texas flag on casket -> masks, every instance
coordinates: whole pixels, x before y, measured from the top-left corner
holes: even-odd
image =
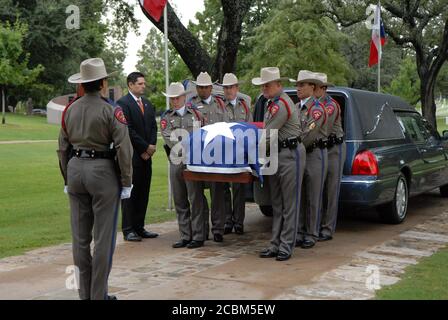
[[[258,128],[255,124],[239,122],[229,123],[221,122],[206,126],[192,132],[187,140],[183,141],[186,152],[185,159],[188,171],[199,173],[222,174],[232,174],[249,173],[261,179],[258,149],[258,143],[261,135]]]

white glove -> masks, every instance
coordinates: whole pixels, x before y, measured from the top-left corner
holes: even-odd
[[[133,188],[133,185],[130,186],[132,187],[123,187],[121,191],[121,195],[120,198],[123,199],[127,199],[131,197],[131,192]]]
[[[64,193],[67,194],[68,194],[68,187],[66,184],[64,187]]]

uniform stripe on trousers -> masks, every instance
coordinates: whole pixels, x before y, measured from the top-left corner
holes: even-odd
[[[338,163],[338,183],[336,201],[336,208],[337,212],[336,214],[336,218],[334,222],[333,228],[333,232],[335,232],[335,230],[337,223],[337,217],[339,209],[339,198],[341,182],[342,174],[341,168],[342,164],[342,144],[339,144],[338,146],[339,150]]]
[[[294,238],[291,251],[294,249],[297,238],[297,234],[299,226],[299,215],[301,199],[301,183],[299,183],[300,177],[300,153],[298,149],[298,148],[295,149],[296,157],[296,208],[295,225]]]
[[[322,216],[322,205],[323,197],[324,179],[325,179],[324,175],[325,163],[325,159],[323,155],[324,153],[323,149],[320,149],[322,161],[321,174],[320,196],[319,200],[318,215],[318,223],[319,233],[320,231],[320,227]]]
[[[106,290],[104,299],[107,300],[108,292],[107,288],[108,290],[107,284],[110,272],[112,268],[113,256],[115,247],[116,239],[117,227],[119,208],[121,196],[121,189],[118,195],[118,199],[116,204],[116,208],[114,211],[114,222],[113,226],[111,244],[109,252],[109,273],[107,277],[106,278],[106,285],[105,283]]]

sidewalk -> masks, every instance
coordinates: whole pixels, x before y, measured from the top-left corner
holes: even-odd
[[[161,234],[157,239],[146,239],[140,243],[124,243],[119,233],[113,267],[109,282],[110,294],[115,294],[120,299],[322,299],[369,299],[374,297],[376,291],[366,288],[366,267],[376,265],[381,275],[381,286],[397,282],[406,266],[417,263],[420,258],[430,255],[440,248],[448,244],[448,200],[429,197],[425,205],[418,205],[422,201],[418,198],[405,224],[397,225],[384,225],[365,219],[347,218],[340,222],[335,240],[318,244],[310,250],[296,249],[292,258],[285,262],[258,258],[258,252],[269,244],[271,219],[262,216],[255,205],[247,204],[246,235],[226,235],[223,243],[207,241],[205,246],[199,249],[172,249],[170,245],[178,239],[178,229],[175,221],[152,225],[150,229]],[[33,299],[42,300],[79,299],[76,291],[66,289],[66,282],[70,274],[66,274],[67,267],[72,265],[71,244],[65,244],[32,251],[24,255],[0,260],[0,299]]]

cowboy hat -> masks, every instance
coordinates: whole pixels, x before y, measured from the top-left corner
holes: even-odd
[[[189,92],[185,91],[184,86],[181,84],[183,83],[175,82],[173,83],[171,83],[167,90],[167,92],[162,92],[164,96],[168,97],[169,98],[179,97],[185,95],[186,95],[191,92]]]
[[[277,81],[287,80],[289,78],[282,77],[280,76],[280,72],[279,68],[275,67],[265,67],[267,68],[262,68],[260,72],[260,77],[254,78],[252,79],[252,83],[255,85],[262,85],[270,82]]]
[[[196,80],[197,81],[191,81],[197,86],[212,86],[213,84],[213,83],[210,76],[207,72],[201,72],[198,76]]]
[[[317,78],[322,82],[321,87],[334,87],[335,85],[331,83],[328,82],[328,79],[327,74],[323,73],[316,73]]]
[[[217,84],[220,86],[229,86],[238,85],[244,83],[243,81],[238,81],[238,78],[232,73],[226,73],[224,76],[222,84]]]
[[[290,82],[295,83],[310,83],[322,86],[323,82],[319,79],[316,73],[306,70],[300,70],[298,74],[297,80],[291,79],[290,78]]]
[[[73,83],[86,83],[91,82],[102,79],[107,78],[117,72],[113,72],[108,74],[103,60],[100,58],[91,58],[83,61],[80,65],[80,72],[73,75],[68,78],[68,82]]]

